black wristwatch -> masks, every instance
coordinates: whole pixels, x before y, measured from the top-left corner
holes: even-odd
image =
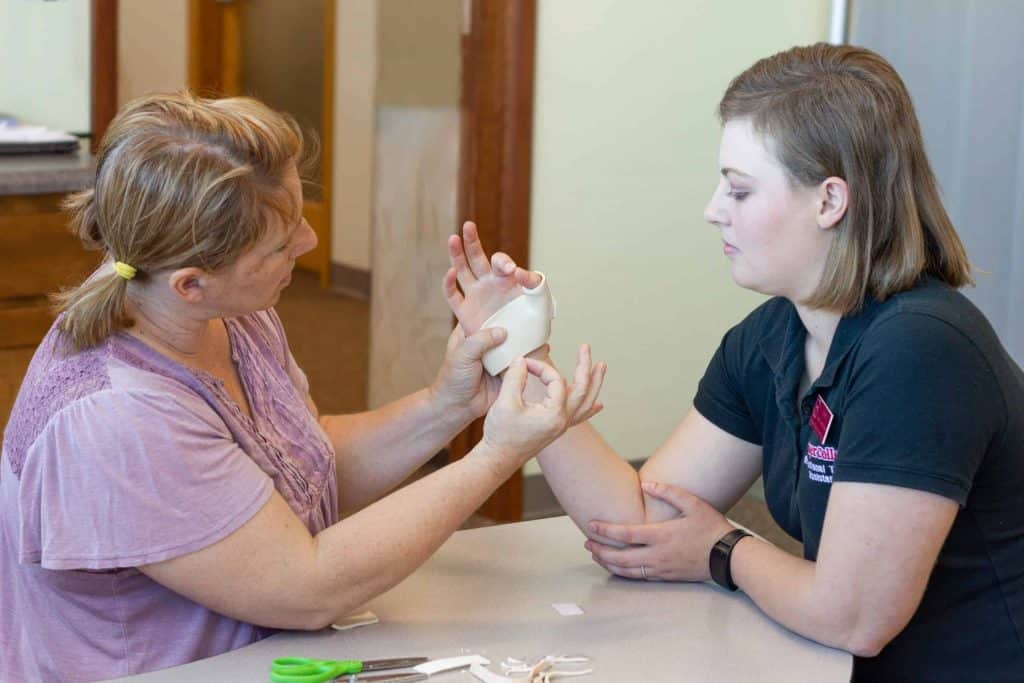
[[[740,529],[735,529],[726,534],[715,543],[711,550],[709,560],[710,577],[720,586],[731,591],[737,591],[737,585],[733,582],[731,574],[731,555],[734,547],[741,539],[752,534]]]

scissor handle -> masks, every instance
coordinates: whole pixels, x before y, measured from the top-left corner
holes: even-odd
[[[271,665],[270,678],[273,683],[323,683],[344,674],[359,673],[362,669],[362,662],[357,660],[325,660],[297,657],[276,658]]]

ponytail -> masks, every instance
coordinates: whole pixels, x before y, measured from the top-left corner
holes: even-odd
[[[60,318],[59,327],[66,337],[72,351],[77,352],[97,345],[113,333],[132,325],[125,308],[128,280],[116,271],[109,260],[105,260],[83,283],[76,287],[65,289],[50,297]],[[93,190],[89,189],[72,195],[63,204],[64,208],[71,213],[71,226],[86,246],[95,249],[103,247],[102,234],[96,218]]]
[[[70,225],[71,230],[82,242],[87,249],[102,249],[103,241],[98,222],[95,203],[95,194],[93,189],[88,189],[69,195],[62,203],[62,209],[71,215]]]

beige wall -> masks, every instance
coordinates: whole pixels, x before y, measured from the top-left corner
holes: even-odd
[[[335,44],[334,161],[332,224],[332,262],[363,270],[370,270],[374,140],[376,123],[377,37],[378,6],[375,0],[337,0],[336,11]]]
[[[421,388],[432,380],[442,358],[453,320],[439,288],[448,265],[445,240],[454,231],[458,169],[461,0],[432,0],[426,1],[378,0],[378,61],[371,264],[372,273],[369,394],[369,406],[375,407]]]
[[[118,4],[118,103],[121,105],[148,92],[174,90],[185,87],[187,83],[187,0],[132,0]]]
[[[568,369],[578,343],[592,342],[596,357],[609,362],[603,397],[607,409],[594,423],[621,455],[630,459],[647,457],[667,436],[690,405],[699,378],[724,332],[763,299],[732,284],[717,232],[702,220],[702,209],[716,183],[719,128],[713,111],[729,80],[758,58],[796,44],[826,39],[830,4],[825,0],[743,0],[739,2],[646,0],[643,11],[619,0],[539,0],[531,245],[531,266],[546,271],[560,306],[552,340],[556,362]]]
[[[461,0],[430,0],[426,3],[406,0],[338,0],[336,38],[335,162],[332,261],[357,269],[371,270],[373,204],[374,148],[378,138],[377,121],[379,107],[457,107],[459,94],[459,43]]]

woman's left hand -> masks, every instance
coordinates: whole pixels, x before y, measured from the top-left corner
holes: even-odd
[[[620,548],[589,539],[584,545],[595,561],[613,574],[634,579],[677,581],[701,581],[709,579],[709,560],[711,548],[724,535],[735,528],[725,517],[707,502],[679,487],[663,483],[643,482],[644,493],[670,504],[679,511],[679,516],[660,522],[641,524],[616,524],[593,520],[588,526],[589,531],[603,538],[626,545]]]

